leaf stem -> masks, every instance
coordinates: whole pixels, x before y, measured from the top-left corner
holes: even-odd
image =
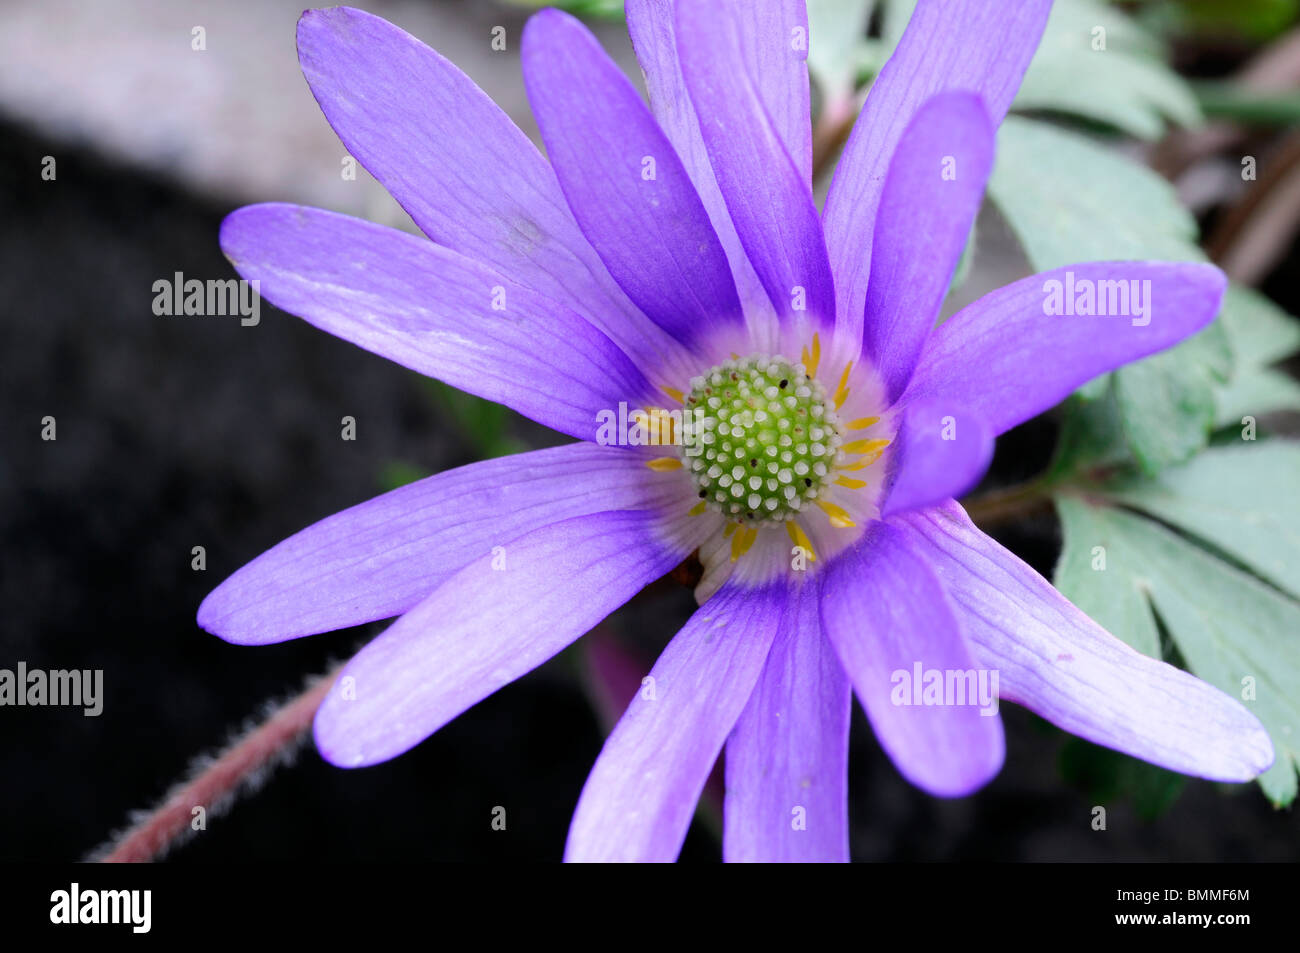
[[[1050,491],[1055,488],[1041,476],[1022,483],[984,493],[964,500],[962,504],[971,520],[984,530],[1038,513],[1050,506]]]

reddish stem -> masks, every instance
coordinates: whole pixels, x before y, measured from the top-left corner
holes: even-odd
[[[208,817],[218,812],[243,789],[252,786],[256,778],[281,761],[305,738],[315,713],[338,673],[336,669],[313,680],[302,693],[274,709],[269,716],[227,747],[213,761],[206,761],[196,775],[176,788],[164,801],[144,818],[112,841],[100,859],[107,863],[133,863],[148,862],[158,857],[190,834],[195,808],[201,806]]]

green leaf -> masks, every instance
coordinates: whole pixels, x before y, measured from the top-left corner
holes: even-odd
[[[1180,204],[1174,187],[1155,172],[1079,134],[1021,117],[1007,116],[998,132],[996,164],[989,183],[989,194],[1003,212],[1036,269],[1044,270],[1084,261],[1136,259],[1204,261],[1204,255],[1196,244],[1197,228],[1193,215]]]
[[[1196,126],[1202,119],[1197,98],[1187,83],[1163,62],[1163,49],[1155,37],[1114,6],[1093,0],[1056,0],[1037,53],[1030,64],[1012,108],[1049,110],[1083,116],[1143,139],[1158,139],[1165,130],[1167,117],[1184,126]]]
[[[1234,284],[1228,289],[1220,317],[1237,362],[1252,367],[1259,367],[1279,361],[1300,349],[1300,323],[1265,296],[1249,288]]]
[[[478,457],[483,459],[509,455],[527,449],[526,445],[508,433],[510,423],[516,414],[505,406],[459,390],[432,378],[426,378],[426,382],[434,403],[447,415],[473,447]]]
[[[1259,42],[1281,34],[1292,26],[1300,7],[1296,0],[1197,0],[1180,0],[1175,6],[1150,5],[1153,14],[1181,20],[1185,32],[1193,31],[1209,37],[1218,42],[1223,42],[1226,34],[1230,40],[1241,38]]]
[[[1067,498],[1058,502],[1058,512],[1062,523],[1063,545],[1054,576],[1056,587],[1088,616],[1143,654],[1156,658],[1161,656],[1159,632],[1142,577],[1112,571],[1110,554],[1117,549],[1117,540],[1113,531],[1097,522],[1091,510]]]
[[[875,0],[807,0],[807,12],[809,27],[808,65],[810,72],[827,98],[851,94],[866,41],[866,29],[875,5]]]
[[[1066,401],[1056,449],[1046,477],[1052,482],[1094,482],[1106,479],[1115,472],[1132,469],[1133,457],[1126,441],[1116,401],[1112,376],[1097,379],[1103,384],[1096,396],[1089,393],[1090,387],[1081,388]]]
[[[1234,284],[1229,287],[1218,323],[1222,325],[1235,359],[1233,371],[1229,380],[1217,395],[1216,427],[1241,426],[1243,417],[1257,417],[1281,410],[1300,410],[1300,383],[1280,371],[1270,370],[1267,366],[1290,355],[1300,348],[1300,323],[1264,296],[1250,289]]]
[[[1108,496],[1143,511],[1229,554],[1255,573],[1300,599],[1300,511],[1295,490],[1300,479],[1300,444],[1282,441],[1267,442],[1210,448],[1186,465],[1165,470],[1157,479],[1128,482],[1107,489]]]
[[[1204,448],[1217,419],[1216,385],[1220,380],[1211,367],[1200,360],[1196,350],[1200,346],[1194,337],[1176,347],[1125,367],[1114,373],[1115,394],[1126,441],[1139,466],[1145,473],[1154,474],[1168,466],[1183,462]],[[1213,326],[1197,337],[1213,332],[1222,333]]]
[[[577,16],[586,16],[610,19],[621,19],[624,15],[624,0],[506,0],[509,4],[528,8],[557,7]]]
[[[1114,6],[1094,0],[1055,0],[1040,46],[1028,68],[1012,108],[1018,110],[1047,110],[1080,116],[1145,139],[1156,139],[1165,131],[1165,117],[1185,126],[1196,126],[1202,119],[1198,102],[1189,85],[1163,62],[1164,48],[1155,35]],[[915,0],[888,0],[882,22],[882,45],[889,51],[897,44],[916,5]],[[1105,50],[1093,49],[1101,37],[1093,33],[1098,27],[1104,30]]]
[[[1264,92],[1250,89],[1237,82],[1204,81],[1195,84],[1192,88],[1205,115],[1216,118],[1225,118],[1240,122],[1267,125],[1290,125],[1300,121],[1300,93],[1290,90],[1282,92]]]
[[[1105,803],[1126,795],[1131,796],[1138,815],[1147,820],[1155,819],[1173,804],[1187,782],[1184,776],[1090,743],[1080,738],[1070,737],[1062,748],[1060,761],[1063,777],[1086,790],[1093,803]]]
[[[1244,703],[1267,728],[1277,753],[1274,766],[1258,779],[1267,797],[1281,807],[1296,798],[1300,737],[1300,604],[1148,518],[1112,507],[1099,500],[1058,495],[1056,501],[1071,558],[1058,567],[1056,584],[1069,599],[1092,603],[1092,610],[1108,618],[1107,627],[1121,639],[1150,650],[1149,620],[1133,607],[1136,596],[1143,597],[1193,673]],[[1104,546],[1104,563],[1081,565],[1078,552],[1092,553],[1095,546]],[[1118,603],[1123,609],[1106,608],[1108,601]]]
[[[417,481],[433,475],[426,470],[402,460],[391,460],[384,463],[379,472],[377,481],[381,489],[386,492]]]
[[[1280,411],[1300,411],[1300,383],[1284,373],[1267,369],[1254,369],[1238,376],[1218,393],[1216,426],[1220,427],[1240,425],[1245,417],[1257,417]]]

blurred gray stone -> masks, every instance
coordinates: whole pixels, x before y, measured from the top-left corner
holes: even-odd
[[[90,145],[109,156],[176,179],[190,189],[226,201],[295,201],[409,227],[405,214],[362,169],[352,181],[342,179],[343,148],[322,116],[298,68],[294,28],[304,0],[99,0],[8,0],[0,6],[0,109],[51,138]],[[528,11],[492,2],[453,2],[449,0],[383,0],[353,4],[388,19],[430,45],[462,68],[535,140],[536,133],[519,72],[519,39]],[[620,23],[598,23],[593,28],[623,67],[637,76],[625,30]],[[508,50],[495,53],[490,46],[492,26],[506,26]],[[205,50],[192,49],[194,28],[202,27]]]

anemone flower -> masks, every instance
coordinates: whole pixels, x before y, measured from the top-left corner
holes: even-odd
[[[1080,736],[1182,773],[1226,781],[1250,780],[1272,763],[1271,741],[1243,705],[1185,672],[1135,652],[1085,616],[1024,563],[974,527],[955,501],[987,468],[993,437],[1054,405],[1087,380],[1188,337],[1216,316],[1225,280],[1213,266],[1148,262],[1086,263],[1027,278],[989,294],[934,327],[991,169],[995,133],[1041,35],[1049,3],[923,0],[869,95],[819,215],[812,193],[806,16],[802,1],[627,0],[627,20],[648,89],[649,106],[579,21],[552,9],[535,14],[523,32],[523,78],[550,160],[452,63],[381,19],[346,7],[304,13],[297,47],[306,79],[341,141],[402,205],[429,240],[321,210],[269,203],[236,210],[220,230],[223,252],[275,305],[363,348],[522,413],[578,442],[461,467],[390,492],[306,528],[233,574],[199,608],[200,625],[232,643],[265,644],[398,616],[346,666],[315,716],[315,741],[326,759],[345,768],[373,764],[405,752],[472,705],[550,658],[694,552],[703,565],[698,609],[667,646],[603,747],[578,802],[565,853],[572,860],[672,860],[678,853],[706,778],[725,747],[724,855],[727,860],[847,860],[846,760],[851,698],[856,693],[881,745],[907,780],[935,796],[964,796],[995,776],[1005,755],[1001,720],[984,687]]]

